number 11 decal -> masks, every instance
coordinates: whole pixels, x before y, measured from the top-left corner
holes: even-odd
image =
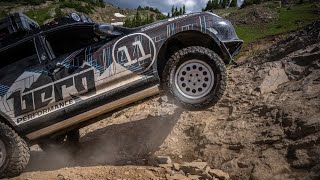
[[[156,54],[156,50],[155,45],[153,41],[150,37],[145,34],[141,33],[136,33],[124,37],[118,40],[115,44],[113,48],[113,58],[115,62],[120,64],[125,67],[129,68],[131,66],[141,67],[134,70],[136,71],[145,71],[149,69],[153,64],[155,60]]]

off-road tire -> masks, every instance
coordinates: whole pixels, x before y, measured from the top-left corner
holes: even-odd
[[[162,88],[168,96],[175,100],[179,105],[188,110],[202,110],[212,106],[216,104],[220,100],[223,95],[226,88],[226,84],[227,78],[225,65],[221,57],[211,50],[207,48],[198,46],[192,46],[180,50],[173,54],[166,64],[164,70],[162,74]],[[213,76],[211,83],[212,88],[210,89],[207,88],[207,94],[203,94],[203,97],[199,96],[199,98],[195,97],[189,98],[181,92],[176,82],[178,81],[176,77],[176,73],[178,72],[180,66],[187,66],[189,61],[196,61],[200,63],[204,62],[205,66],[208,70],[211,68],[210,72]],[[198,80],[200,83],[200,74]],[[190,78],[188,81],[190,82]]]
[[[61,135],[57,137],[49,138],[39,143],[39,146],[43,151],[48,152],[58,149],[68,150],[69,152],[73,152],[75,151],[80,139],[80,133],[78,129],[77,130],[73,130],[63,135]]]
[[[6,178],[14,177],[20,175],[27,165],[29,161],[30,157],[30,150],[28,145],[25,140],[18,135],[15,131],[5,124],[0,122],[0,138],[4,144],[5,145],[6,153],[7,154],[5,160],[3,164],[0,168],[0,178],[1,178],[8,177]]]

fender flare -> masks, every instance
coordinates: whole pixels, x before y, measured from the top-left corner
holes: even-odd
[[[157,53],[156,57],[159,57],[160,54],[159,54],[163,49],[167,42],[168,42],[181,33],[190,32],[195,31],[204,35],[206,35],[210,36],[217,45],[223,56],[222,58],[224,59],[226,64],[228,64],[232,61],[232,57],[224,43],[213,33],[207,29],[204,29],[197,26],[196,26],[191,30],[180,31],[176,33],[165,39],[159,47],[159,49]],[[158,58],[157,58],[155,63],[157,64],[158,60]]]

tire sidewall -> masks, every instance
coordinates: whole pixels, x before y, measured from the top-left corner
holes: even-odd
[[[4,163],[0,169],[0,174],[5,174],[4,173],[5,170],[6,172],[7,167],[8,167],[13,154],[14,154],[14,153],[16,142],[13,141],[12,138],[8,137],[4,132],[4,131],[1,130],[0,133],[0,138],[4,144],[6,149],[6,158]],[[0,176],[1,178],[1,175]]]
[[[169,73],[167,84],[171,92],[171,94],[178,102],[178,104],[189,110],[209,108],[221,98],[217,95],[220,88],[226,84],[222,82],[223,80],[222,75],[226,76],[224,71],[225,67],[220,67],[223,62],[219,56],[212,51],[208,49],[201,47],[190,47],[185,49],[181,50],[174,54],[172,58],[174,59],[169,66],[167,73]],[[203,97],[196,99],[191,99],[187,97],[180,93],[176,85],[175,78],[176,73],[180,66],[184,63],[192,59],[196,59],[204,62],[208,64],[211,69],[212,69],[214,78],[213,86],[208,94]]]

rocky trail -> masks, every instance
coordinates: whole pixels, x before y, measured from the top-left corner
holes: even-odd
[[[62,151],[42,152],[38,147],[32,147],[31,161],[25,173],[15,179],[111,179],[282,179],[320,179],[320,20],[302,30],[291,34],[284,40],[278,42],[259,56],[249,59],[237,67],[228,67],[228,87],[222,100],[214,107],[206,111],[196,112],[185,111],[170,103],[166,97],[155,97],[108,116],[99,117],[100,121],[81,130],[81,143],[76,154],[72,155]]]

